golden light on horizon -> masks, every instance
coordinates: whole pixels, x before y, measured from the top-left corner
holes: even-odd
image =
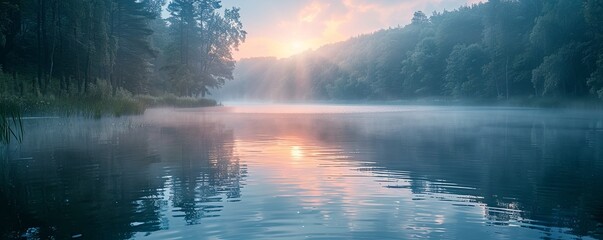
[[[279,50],[277,50],[275,56],[280,58],[293,56],[304,52],[310,50],[316,46],[311,45],[311,41],[297,39],[293,40],[285,40],[287,39],[278,42],[280,42]]]
[[[303,52],[307,50],[309,50],[310,47],[306,42],[298,40],[294,40],[289,43],[284,52],[283,56],[290,56],[298,54]]]

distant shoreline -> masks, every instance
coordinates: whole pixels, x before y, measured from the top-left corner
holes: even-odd
[[[306,101],[296,100],[231,100],[226,99],[221,101],[226,106],[233,104],[251,105],[262,104],[316,104],[357,105],[414,105],[437,106],[489,106],[512,107],[522,107],[560,109],[584,109],[603,110],[603,101],[596,99],[585,99],[577,98],[573,99],[549,98],[512,98],[508,100],[482,99],[459,99],[437,98],[423,98],[419,99],[408,99],[386,100],[310,100]]]

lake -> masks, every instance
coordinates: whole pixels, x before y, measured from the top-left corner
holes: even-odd
[[[603,239],[603,113],[575,110],[481,107],[317,105],[250,105],[198,109],[151,109],[141,116],[102,119],[64,118],[26,118],[24,142],[0,149],[0,238],[50,239],[418,239]]]

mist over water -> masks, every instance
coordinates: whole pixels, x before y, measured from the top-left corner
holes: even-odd
[[[26,131],[23,144],[2,148],[0,169],[0,238],[63,238],[81,237],[87,239],[166,239],[179,237],[185,239],[269,239],[298,238],[407,239],[416,238],[455,239],[595,239],[603,237],[603,120],[602,112],[516,108],[359,105],[263,104],[232,105],[202,109],[151,109],[141,116],[95,120],[78,118],[28,119],[24,121]]]

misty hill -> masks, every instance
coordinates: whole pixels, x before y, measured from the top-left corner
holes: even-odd
[[[291,100],[352,99],[402,99],[432,97],[443,97],[489,99],[501,99],[523,97],[534,97],[603,98],[603,1],[597,0],[580,1],[570,0],[523,0],[513,1],[493,0],[488,2],[434,14],[428,18],[423,12],[416,12],[410,25],[399,28],[391,28],[360,36],[285,59],[267,58],[244,59],[238,62],[234,74],[235,80],[230,82],[217,93],[221,98]]]

